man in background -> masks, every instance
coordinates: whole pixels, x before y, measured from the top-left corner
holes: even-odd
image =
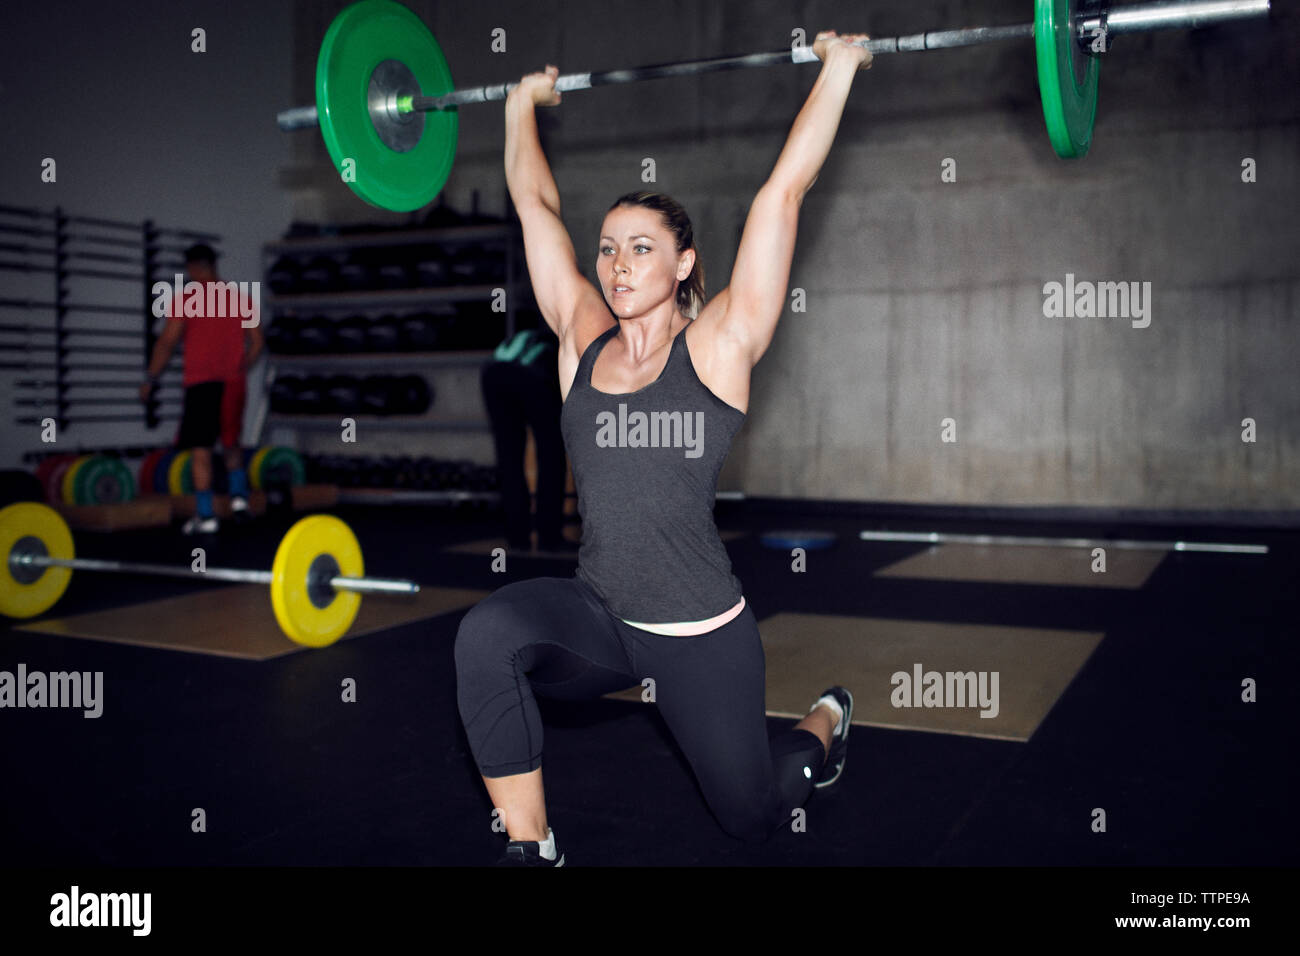
[[[183,527],[184,534],[215,533],[219,527],[213,504],[213,446],[220,440],[228,475],[231,510],[236,519],[248,515],[248,486],[240,440],[245,401],[247,372],[260,354],[264,341],[259,322],[250,328],[242,327],[248,304],[228,300],[239,295],[234,291],[223,297],[203,295],[203,314],[186,316],[181,302],[172,301],[165,327],[157,341],[147,370],[147,379],[140,389],[141,400],[147,401],[178,343],[184,341],[184,399],[182,417],[175,444],[178,450],[192,450],[192,472],[198,511]],[[215,250],[205,244],[196,244],[185,252],[185,266],[189,281],[205,286],[218,281]],[[209,315],[208,303],[218,298],[224,307]]]

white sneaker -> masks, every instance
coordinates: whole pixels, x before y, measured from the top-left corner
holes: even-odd
[[[196,515],[187,520],[182,529],[182,534],[187,535],[217,533],[219,526],[219,521],[215,516],[206,518]]]
[[[234,496],[230,498],[230,507],[233,517],[240,519],[248,517],[251,514],[248,499],[242,496]]]

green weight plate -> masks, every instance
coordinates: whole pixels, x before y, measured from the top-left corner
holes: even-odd
[[[85,462],[76,472],[73,482],[71,503],[81,505],[97,503],[93,500],[92,494],[93,486],[90,479],[103,473],[106,459],[101,456],[94,456]]]
[[[120,459],[107,456],[95,456],[78,470],[75,480],[75,498],[77,504],[106,504],[130,501],[135,497],[135,481],[129,469]]]
[[[422,113],[423,131],[413,146],[402,152],[387,145],[376,130],[369,108],[371,78],[380,64],[395,60],[407,69],[419,87],[413,94],[440,95],[453,90],[452,78],[444,56],[431,32],[413,12],[391,0],[363,0],[344,9],[329,27],[319,53],[316,78],[317,110],[322,134],[336,169],[342,176],[347,159],[355,162],[355,181],[344,180],[357,195],[372,205],[395,211],[411,211],[428,204],[439,194],[450,172],[457,147],[458,117],[455,109]]]
[[[304,484],[305,478],[305,470],[301,457],[293,449],[278,446],[270,449],[266,456],[261,461],[259,473],[259,483],[261,488],[265,489],[271,486],[286,484],[296,486]]]
[[[1098,101],[1099,57],[1086,55],[1073,35],[1074,12],[1070,0],[1035,0],[1035,41],[1040,92],[1046,124],[1054,150],[1061,158],[1082,158],[1087,152],[1091,142]]]
[[[137,485],[131,469],[120,458],[111,458],[112,463],[122,495],[118,500],[124,502],[133,500],[137,495]]]

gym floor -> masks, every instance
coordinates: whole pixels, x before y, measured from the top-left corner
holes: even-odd
[[[1155,554],[1154,569],[1135,587],[1100,587],[878,574],[928,546],[860,542],[857,531],[885,526],[870,515],[767,510],[748,502],[720,504],[718,523],[767,643],[781,615],[797,614],[806,657],[816,660],[830,621],[852,618],[941,626],[1068,631],[1101,636],[1024,740],[857,721],[842,780],[808,801],[806,832],[781,832],[763,847],[744,846],[720,831],[655,708],[622,700],[541,704],[546,730],[545,782],[550,820],[572,865],[1294,865],[1297,861],[1293,695],[1275,676],[1295,673],[1297,546],[1296,532],[931,521],[927,529],[965,532],[1234,541],[1268,544],[1268,555]],[[476,865],[494,863],[502,845],[457,716],[452,648],[462,610],[260,661],[39,634],[8,627],[7,659],[38,671],[103,671],[103,714],[87,724],[79,711],[7,711],[0,763],[15,773],[0,799],[8,827],[4,857],[13,866]],[[448,549],[495,533],[492,516],[439,509],[342,508],[365,550],[368,574],[412,577],[427,586],[490,590],[523,577],[572,575],[573,560],[512,556],[506,573],[492,573],[487,558]],[[43,619],[137,605],[200,590],[182,579],[76,573],[67,594]],[[192,541],[162,531],[76,535],[81,555],[187,563]],[[208,566],[267,567],[292,516],[273,515],[208,542]],[[789,554],[760,546],[762,530],[795,525],[836,531],[836,547],[809,553],[808,572],[792,574]],[[890,694],[884,685],[852,687],[860,704]],[[869,660],[882,646],[866,632],[853,653]],[[207,831],[199,840],[189,826],[196,806],[206,813]],[[1095,807],[1106,809],[1108,840],[1090,826]],[[1258,704],[1240,702],[1246,679],[1258,680]],[[191,621],[154,619],[159,632],[181,632]],[[839,678],[832,672],[802,690],[812,697]],[[342,683],[356,681],[356,703],[342,703]],[[772,733],[794,721],[769,716]]]

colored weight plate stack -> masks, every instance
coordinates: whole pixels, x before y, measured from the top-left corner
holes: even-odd
[[[53,478],[55,472],[63,463],[70,460],[71,456],[60,454],[46,456],[37,466],[35,473],[35,477],[41,484],[43,492],[42,500],[48,503],[55,503]]]
[[[137,488],[140,495],[153,494],[153,477],[158,464],[166,453],[166,449],[155,449],[143,457],[137,480]]]
[[[168,483],[171,463],[178,453],[175,449],[166,449],[156,462],[152,475],[152,493],[165,495],[170,494]]]
[[[287,485],[297,486],[305,483],[305,471],[303,461],[296,451],[282,446],[268,446],[260,449],[253,455],[248,468],[249,479],[254,489],[265,490],[271,487]]]
[[[74,504],[91,505],[122,503],[133,500],[137,494],[135,480],[130,470],[120,458],[102,455],[92,457],[76,470],[73,491]]]
[[[192,451],[187,449],[178,452],[169,462],[166,480],[167,492],[175,497],[185,494],[185,474],[191,463]]]
[[[62,474],[62,478],[59,490],[59,503],[70,505],[78,504],[76,491],[78,473],[96,456],[90,455],[82,455],[73,460]]]
[[[168,476],[168,490],[170,494],[178,496],[193,495],[196,490],[193,474],[193,454],[188,450],[180,453],[170,462]],[[228,492],[228,475],[224,455],[214,451],[211,455],[212,481],[210,490],[217,494],[224,494]]]

